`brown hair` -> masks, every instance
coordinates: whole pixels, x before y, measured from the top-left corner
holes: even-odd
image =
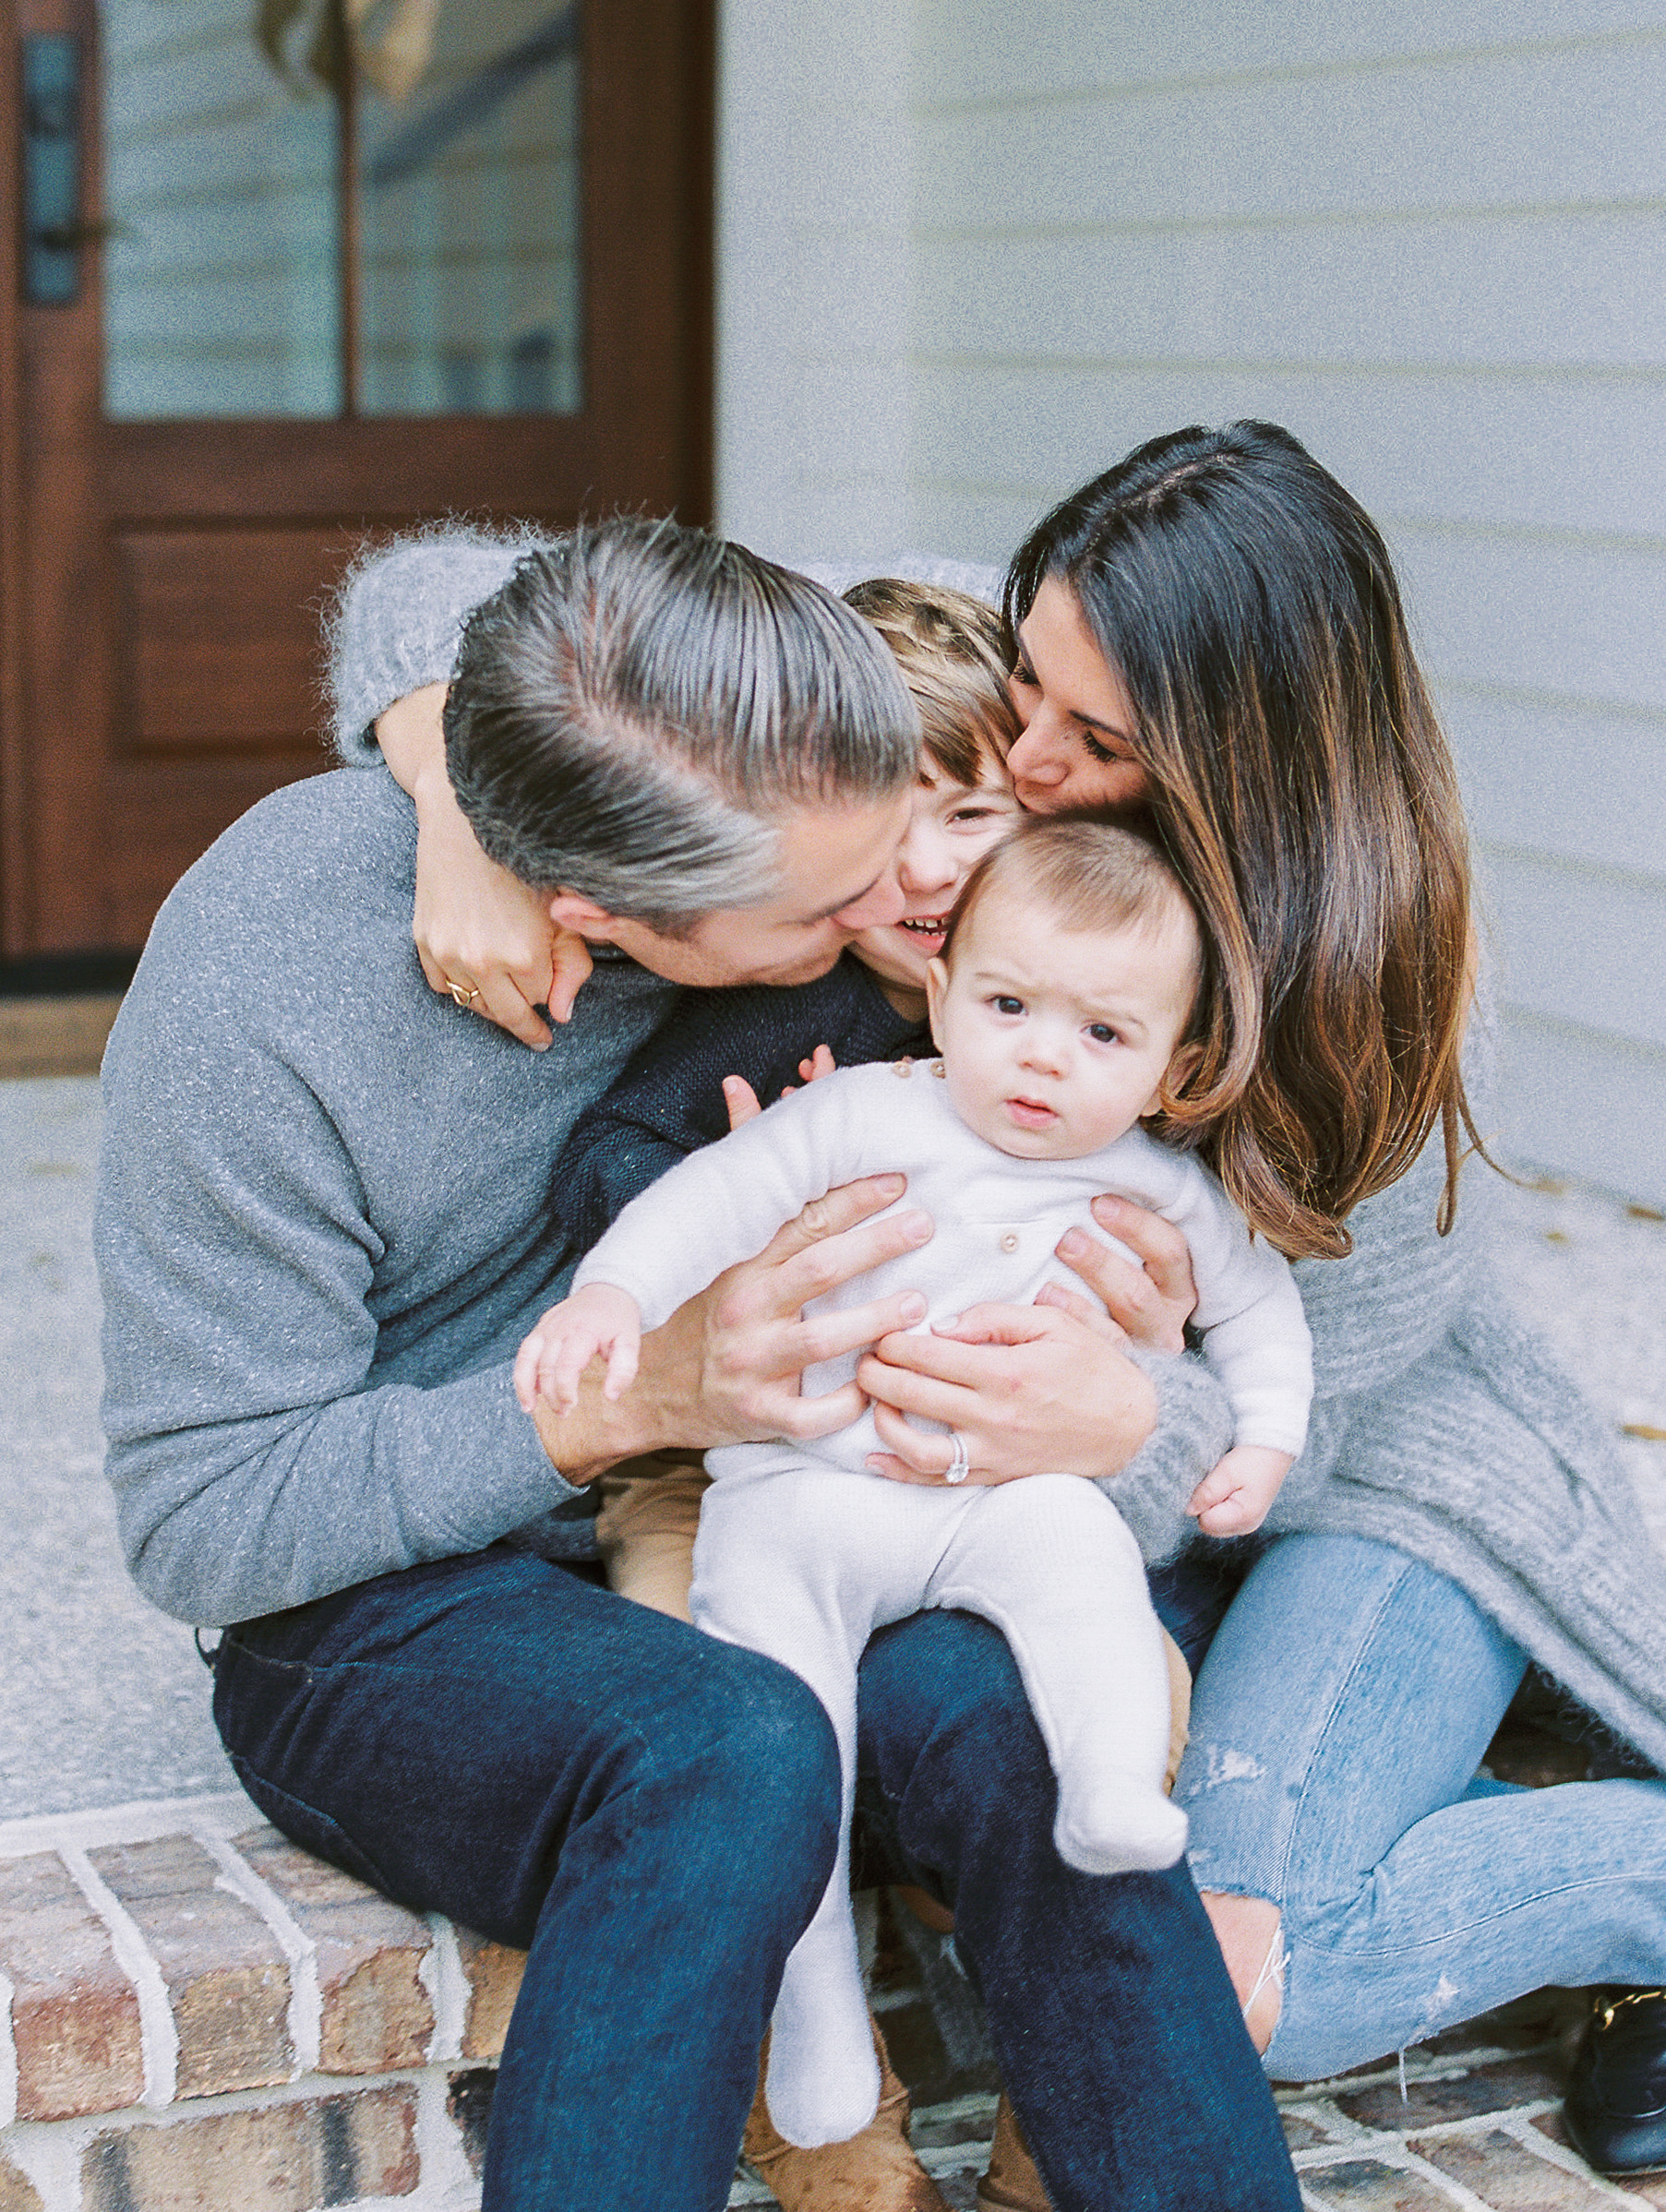
[[[1395,574],[1381,536],[1357,502],[1282,428],[1253,422],[1157,438],[1052,510],[1020,548],[1007,578],[1006,613],[1015,630],[1048,577],[1066,586],[1133,703],[1152,816],[1202,920],[1215,1000],[1201,1060],[1170,1115],[1170,1140],[1195,1144],[1246,1216],[1288,1255],[1338,1257],[1352,1249],[1344,1220],[1356,1204],[1400,1178],[1441,1123],[1447,1177],[1437,1225],[1445,1234],[1456,1210],[1460,1125],[1479,1148],[1458,1063],[1468,996],[1469,874],[1466,831],[1451,759],[1410,644]]]
[[[1011,660],[1001,615],[973,596],[944,587],[922,585],[898,579],[880,578],[861,581],[844,592],[845,602],[878,630],[893,655],[919,711],[926,751],[953,783],[976,786],[986,764],[1001,768],[1020,730],[1008,687]]]
[[[951,963],[955,946],[987,895],[1004,891],[1043,904],[1062,933],[1155,929],[1178,910],[1190,921],[1194,947],[1194,975],[1200,979],[1204,970],[1203,935],[1193,905],[1176,871],[1154,841],[1123,822],[1079,813],[1029,818],[978,860],[962,889],[948,923],[941,958]]]

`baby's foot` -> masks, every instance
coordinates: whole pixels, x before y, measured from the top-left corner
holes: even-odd
[[[765,2088],[770,2115],[777,2130],[790,2144],[806,2148],[846,2140],[865,2129],[877,2112],[881,2081],[866,2001],[858,1979],[851,1990],[838,1986],[845,1978],[801,1977],[797,1987],[789,1964],[772,2021]]]
[[[1150,1781],[1125,1774],[1097,1776],[1092,1788],[1061,1788],[1053,1839],[1062,1859],[1080,1871],[1097,1874],[1161,1870],[1176,1864],[1184,1851],[1189,1828],[1185,1814]]]

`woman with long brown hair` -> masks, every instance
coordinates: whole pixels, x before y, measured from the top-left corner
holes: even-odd
[[[1475,1010],[1467,837],[1448,753],[1412,653],[1389,556],[1365,513],[1287,432],[1250,423],[1158,438],[1054,508],[1022,546],[1006,579],[1021,735],[1009,759],[1019,799],[1031,809],[1145,806],[1206,916],[1224,1014],[1178,1118],[1212,1118],[1205,1153],[1233,1195],[1282,1208],[1315,1343],[1317,1390],[1311,1440],[1260,1536],[1239,1548],[1190,1544],[1180,1507],[1211,1434],[1186,1360],[1157,1369],[1163,1406],[1152,1445],[1109,1488],[1140,1529],[1174,1629],[1203,1662],[1179,1793],[1193,1823],[1190,1860],[1273,2074],[1312,2079],[1384,2054],[1540,1984],[1658,1984],[1666,1962],[1666,1575],[1601,1424],[1512,1316],[1486,1265],[1487,1170],[1457,1167],[1475,1130],[1460,1050],[1478,1095],[1488,1082],[1484,1007]],[[1531,1659],[1601,1721],[1618,1778],[1526,1794],[1472,1788],[1486,1745]],[[1152,1226],[1140,1285],[1094,1257],[1080,1270],[1145,1336],[1176,1343],[1191,1300],[1183,1254]],[[929,1388],[894,1388],[878,1362],[863,1377],[899,1407],[965,1425],[941,1362]],[[1626,2146],[1576,2099],[1575,2120],[1598,2160],[1625,2165]],[[1210,1594],[1243,1582],[1211,1647]],[[912,1343],[890,1341],[883,1360],[921,1364]],[[1177,1475],[1163,1507],[1155,1462]],[[897,1436],[918,1471],[932,1453]]]

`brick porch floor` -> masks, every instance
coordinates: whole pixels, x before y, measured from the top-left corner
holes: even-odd
[[[293,1847],[233,1796],[18,1824],[0,1835],[0,2212],[312,2212],[318,2206],[460,2212],[474,2205],[496,2060],[520,1975],[520,1956],[434,1917],[410,1915]],[[1618,2186],[1593,2177],[1562,2138],[1557,2119],[1568,2053],[1584,2006],[1576,1993],[1549,1991],[1409,2052],[1405,2061],[1277,2092],[1288,2136],[1312,2212],[1506,2212],[1634,2203],[1666,2207],[1666,2178]],[[872,1906],[875,2001],[897,2063],[916,2093],[915,2143],[951,2206],[971,2207],[994,2121],[995,2082],[975,2002],[939,1940],[884,1899]],[[730,2206],[767,2207],[775,2201],[743,2166]]]

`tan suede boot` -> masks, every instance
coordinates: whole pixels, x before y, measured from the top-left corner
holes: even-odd
[[[1009,2101],[1003,2093],[1000,2100],[988,2172],[976,2192],[977,2212],[1052,2212],[1050,2201],[1029,2153]]]
[[[744,2133],[742,2151],[786,2212],[950,2212],[945,2201],[916,2158],[908,2139],[909,2099],[906,2089],[891,2066],[877,2022],[872,2032],[881,2072],[881,2098],[876,2117],[858,2136],[809,2150],[787,2144],[769,2119],[763,2094],[764,2066],[761,2063],[758,2092]]]

